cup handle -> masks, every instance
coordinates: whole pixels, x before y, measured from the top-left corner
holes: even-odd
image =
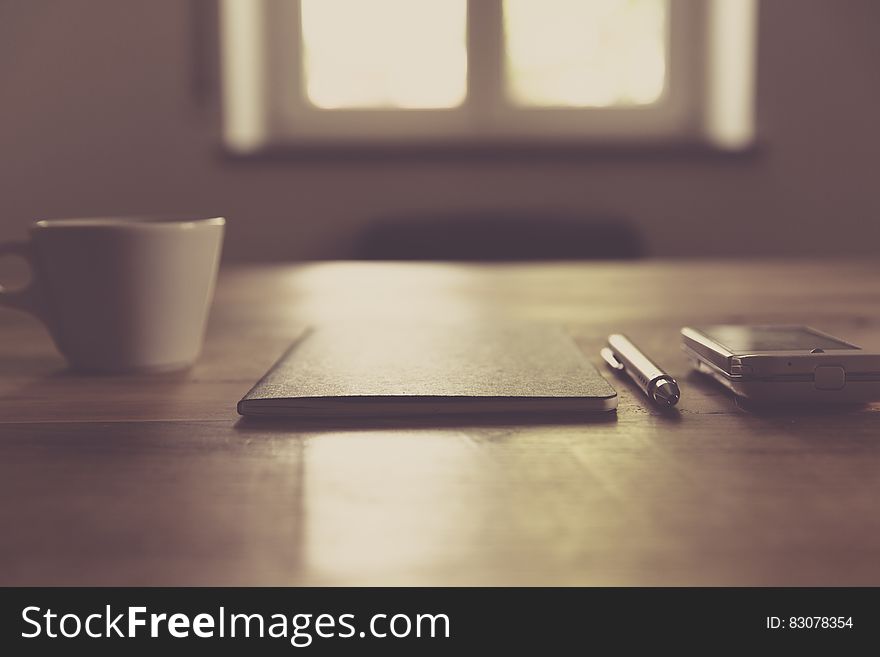
[[[21,290],[9,291],[0,284],[0,305],[28,312],[42,318],[41,309],[37,292],[33,254],[30,244],[26,242],[7,242],[0,244],[0,257],[7,255],[19,256],[27,262],[31,272],[31,279],[27,286]]]

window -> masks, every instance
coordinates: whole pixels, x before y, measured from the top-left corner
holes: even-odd
[[[388,108],[395,109],[431,109],[454,108],[463,105],[467,91],[466,3],[462,0],[372,0],[368,1],[336,0],[301,0],[302,69],[306,100],[319,109]]]
[[[529,140],[643,142],[652,140],[705,139],[725,148],[740,148],[752,142],[756,0],[222,0],[222,54],[224,85],[224,139],[232,150],[248,153],[268,147],[308,143],[503,142]]]

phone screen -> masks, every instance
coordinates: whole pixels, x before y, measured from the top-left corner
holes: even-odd
[[[826,350],[859,349],[842,341],[813,332],[806,327],[788,326],[716,326],[699,329],[708,337],[733,353],[751,353],[773,351],[785,351],[822,349]]]

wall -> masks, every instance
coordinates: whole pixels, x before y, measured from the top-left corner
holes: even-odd
[[[321,258],[343,256],[352,232],[372,216],[431,208],[553,207],[578,211],[610,211],[632,217],[642,229],[653,254],[664,256],[776,254],[875,254],[880,236],[880,137],[876,125],[880,100],[880,38],[880,3],[869,0],[765,0],[761,3],[759,113],[762,148],[754,156],[726,157],[684,153],[619,154],[611,156],[568,153],[508,156],[380,157],[304,156],[285,162],[236,162],[219,156],[216,110],[198,102],[193,90],[192,4],[183,0],[0,0],[0,238],[23,236],[28,221],[40,217],[143,212],[219,212],[230,218],[226,256],[231,259]]]

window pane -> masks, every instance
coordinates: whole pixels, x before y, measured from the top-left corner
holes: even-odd
[[[309,101],[321,108],[448,108],[460,105],[465,98],[467,86],[466,23],[466,0],[302,0],[302,23],[306,90]]]
[[[506,54],[506,83],[508,95],[517,104],[539,106],[600,107],[618,105],[641,105],[656,102],[664,89],[666,73],[666,26],[668,10],[668,0],[504,0],[504,23]]]

